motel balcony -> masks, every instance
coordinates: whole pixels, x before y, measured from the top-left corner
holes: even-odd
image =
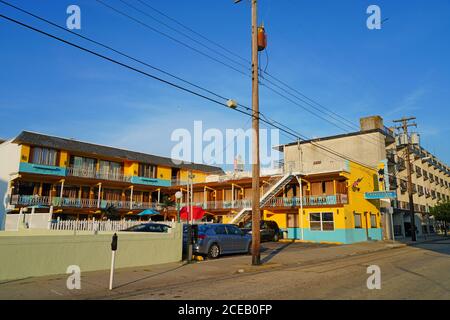
[[[66,170],[66,175],[68,176],[84,178],[102,180],[116,181],[125,182],[131,182],[132,177],[123,174],[119,172],[114,172],[108,171],[110,172],[99,171],[95,169],[90,168],[68,167]]]
[[[274,197],[267,202],[263,208],[280,208],[282,207],[289,208],[312,207],[343,205],[348,204],[348,196],[345,194],[338,194],[334,195],[318,196],[290,197]],[[206,210],[216,210],[237,209],[252,208],[252,199],[239,199],[241,200],[227,201],[215,201],[195,202],[191,205],[201,207]],[[186,203],[181,203],[179,207],[183,207],[187,205]]]
[[[63,198],[58,197],[23,195],[12,195],[10,205],[28,207],[38,206],[51,207],[49,206],[68,208],[98,208],[102,209],[112,205],[118,209],[132,210],[149,209],[153,209],[158,210],[159,204],[156,202],[124,201],[96,199],[70,198],[63,197]]]

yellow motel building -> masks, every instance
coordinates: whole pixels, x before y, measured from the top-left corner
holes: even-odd
[[[17,213],[22,208],[35,208],[35,210],[52,208],[55,217],[74,219],[89,219],[100,216],[102,210],[109,206],[117,208],[122,217],[131,216],[150,208],[154,209],[167,193],[167,188],[174,184],[183,184],[190,172],[196,175],[196,181],[203,181],[206,176],[213,173],[224,173],[217,167],[195,164],[176,164],[172,159],[116,148],[24,131],[13,139],[0,144],[0,192],[8,213]]]
[[[181,207],[186,205],[188,175],[193,176],[193,204],[206,210],[206,219],[218,222],[240,224],[251,219],[252,195],[251,176],[244,172],[225,173],[221,168],[200,164],[176,164],[172,159],[69,139],[24,131],[13,139],[0,144],[0,194],[4,200],[0,217],[4,221],[5,214],[17,214],[22,208],[33,208],[38,211],[51,209],[54,218],[67,219],[97,219],[108,206],[115,206],[123,219],[135,218],[139,212],[149,208],[159,210],[162,199],[167,196],[174,200],[176,191],[182,191]],[[316,242],[351,243],[372,240],[382,240],[383,234],[381,224],[379,200],[365,200],[365,193],[379,190],[377,170],[348,161],[343,161],[331,169],[321,170],[321,166],[304,172],[288,172],[284,169],[261,176],[260,193],[260,203],[263,219],[276,221],[287,239]],[[169,219],[177,219],[177,207],[169,207],[168,213]]]
[[[379,200],[365,200],[365,192],[378,191],[378,178],[377,171],[351,162],[342,162],[342,166],[335,170],[321,172],[319,168],[311,173],[290,172],[261,177],[260,196],[260,204],[263,215],[263,220],[271,220],[276,222],[283,231],[287,239],[315,242],[350,243],[372,240],[382,240],[383,234],[381,225],[380,208]],[[194,184],[194,205],[203,207],[214,220],[226,223],[241,224],[251,219],[252,195],[251,177],[232,174],[224,176],[208,177],[208,182]],[[182,186],[172,186],[172,193],[178,191],[185,191]],[[176,213],[173,209],[170,214],[175,217]]]

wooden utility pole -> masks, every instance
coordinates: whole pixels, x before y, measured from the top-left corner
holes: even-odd
[[[408,182],[407,186],[409,199],[409,204],[411,224],[411,240],[416,241],[415,213],[414,204],[412,182],[412,172],[410,154],[410,146],[411,144],[408,132],[408,128],[412,126],[418,126],[414,123],[408,123],[409,121],[417,119],[414,116],[409,118],[403,118],[399,120],[394,120],[395,123],[401,123],[401,126],[397,127],[397,129],[401,129],[406,137],[406,159]]]
[[[252,0],[252,114],[253,112],[252,127],[253,133],[252,137],[253,141],[252,150],[252,226],[252,265],[260,265],[260,201],[259,193],[260,171],[259,140],[259,74],[258,51],[258,32],[257,9],[257,0]]]
[[[252,110],[252,265],[260,265],[260,223],[261,219],[260,214],[260,167],[259,144],[259,74],[258,51],[258,30],[257,7],[257,0],[251,0],[252,28]],[[243,0],[236,0],[233,2],[238,3]]]

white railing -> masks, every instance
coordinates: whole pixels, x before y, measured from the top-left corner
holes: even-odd
[[[119,172],[106,172],[102,170],[98,171],[95,169],[91,168],[68,167],[66,170],[67,176],[71,176],[96,179],[105,180],[119,181],[130,182],[131,180],[131,176],[125,175]]]
[[[252,199],[240,199],[242,200],[228,201],[218,201],[196,202],[191,205],[200,207],[206,210],[217,209],[237,209],[252,208]],[[334,194],[336,195],[313,196],[303,196],[303,206],[318,206],[335,205],[348,204],[348,196],[345,194]],[[300,207],[300,197],[274,197],[267,201],[267,202],[263,207]],[[180,208],[186,206],[186,203],[181,203]],[[173,210],[177,208],[169,208]]]
[[[297,172],[305,174],[312,174],[332,172],[342,171],[349,172],[349,166],[347,161],[323,161],[316,163],[305,162],[293,161],[287,161],[285,165],[284,171],[287,173],[292,172]]]
[[[333,205],[348,204],[348,199],[347,195],[343,194],[335,194],[337,195],[319,196],[305,196],[301,199],[300,197],[284,198],[280,197],[272,198],[267,202],[266,207],[299,207],[303,200],[302,206],[322,206]]]
[[[110,205],[112,205],[118,209],[154,209],[158,210],[159,204],[155,202],[123,201],[113,200],[105,200],[101,199],[100,202],[96,199],[72,198],[66,198],[42,196],[22,195],[13,195],[11,198],[11,205],[30,206],[35,206],[39,205],[61,207],[84,208],[105,208]]]
[[[66,230],[89,231],[122,231],[125,229],[141,224],[148,222],[146,221],[125,220],[115,221],[111,221],[79,220],[59,220],[57,221],[51,222],[50,227],[51,230]],[[164,221],[162,222],[155,222],[168,225],[172,227],[175,225],[175,222],[169,221]]]
[[[23,205],[28,206],[47,205],[45,206],[51,205],[51,198],[47,196],[43,196],[23,195],[13,195],[10,200],[12,205]]]

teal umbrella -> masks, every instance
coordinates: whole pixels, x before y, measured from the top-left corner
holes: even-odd
[[[48,206],[40,205],[36,205],[28,207],[29,208],[33,209],[31,208],[39,209],[48,208]]]
[[[154,215],[160,214],[159,212],[153,209],[147,209],[143,211],[138,214],[138,216]]]

